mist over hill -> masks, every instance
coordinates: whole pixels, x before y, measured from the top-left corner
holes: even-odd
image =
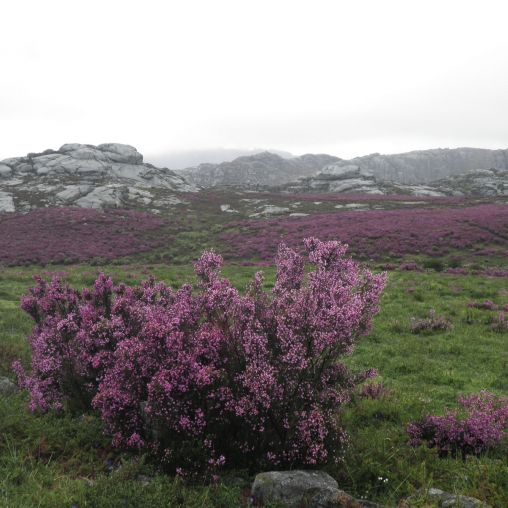
[[[238,157],[254,155],[261,152],[268,151],[271,153],[276,154],[284,158],[291,158],[295,156],[289,152],[273,149],[268,150],[259,148],[248,149],[220,148],[214,149],[173,150],[161,153],[147,155],[147,159],[156,166],[168,167],[177,170],[197,166],[201,164],[219,164],[232,161]]]

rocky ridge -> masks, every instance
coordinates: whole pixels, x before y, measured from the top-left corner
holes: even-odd
[[[143,157],[133,146],[110,143],[97,146],[80,144],[66,144],[58,149],[0,160],[0,212],[28,211],[35,208],[53,206],[75,206],[85,208],[100,208],[117,207],[141,209],[157,213],[170,210],[176,205],[189,204],[184,193],[210,189],[248,195],[252,191],[274,191],[288,194],[309,193],[434,196],[508,196],[508,161],[504,150],[461,149],[449,150],[430,150],[390,156],[373,155],[348,161],[327,155],[306,155],[289,159],[266,152],[218,164],[205,164],[180,172],[143,163]],[[266,201],[264,207],[251,212],[251,217],[282,214],[289,211]],[[447,173],[445,177],[418,183],[409,182],[418,171],[423,171],[426,176]],[[223,213],[235,214],[239,212],[225,202]],[[467,169],[472,163],[478,164],[477,168]],[[390,179],[394,176],[405,182]]]
[[[284,158],[279,155],[268,152],[262,152],[254,155],[238,157],[232,161],[215,164],[206,163],[179,171],[188,181],[205,188],[220,187],[229,187],[253,189],[257,187],[277,186],[295,180],[300,177],[309,176],[317,172],[326,165],[341,160],[336,157],[322,154],[309,154],[291,158]]]
[[[348,160],[326,155],[314,155],[310,154],[292,158],[284,158],[268,152],[238,158],[232,161],[219,164],[205,164],[179,171],[189,180],[204,188],[231,187],[246,189],[282,187],[289,191],[303,189],[317,190],[321,189],[325,192],[405,193],[419,195],[447,195],[456,188],[465,195],[471,192],[477,193],[482,184],[467,186],[462,190],[463,176],[483,170],[503,172],[508,170],[508,150],[494,150],[469,148],[423,150],[391,155],[373,154]],[[497,188],[497,182],[490,182],[487,176],[486,184],[490,189]],[[447,190],[443,192],[435,188],[442,184],[447,184]],[[494,174],[490,177],[506,179],[504,175]],[[441,180],[458,177],[447,182],[439,182]]]
[[[465,173],[448,177],[448,178],[432,182],[432,186],[441,190],[448,195],[460,193],[473,196],[489,196],[508,195],[508,169],[496,169],[482,169],[470,170]]]
[[[310,177],[303,178],[280,187],[283,192],[298,193],[314,192],[333,193],[366,194],[391,195],[398,194],[405,195],[438,197],[443,196],[501,196],[508,195],[508,170],[488,169],[477,169],[424,184],[401,184],[396,182],[379,180],[370,170],[364,170],[360,167],[352,164],[345,165],[333,164],[324,168],[316,174]]]
[[[443,148],[413,151],[405,153],[384,155],[377,153],[351,159],[347,161],[341,160],[336,164],[342,166],[351,165],[359,167],[362,174],[367,175],[372,175],[376,180],[385,182],[389,181],[404,185],[423,184],[465,173],[471,170],[496,168],[502,170],[508,170],[508,149],[495,150],[463,147],[454,149]]]
[[[57,150],[47,150],[41,153],[33,153],[23,157],[8,158],[0,161],[0,211],[27,211],[34,208],[49,206],[76,206],[84,208],[129,207],[143,207],[154,212],[182,202],[179,193],[199,191],[196,186],[188,182],[180,175],[166,168],[159,168],[143,162],[143,156],[133,146],[113,143],[102,144],[97,146],[80,144],[64,144]]]

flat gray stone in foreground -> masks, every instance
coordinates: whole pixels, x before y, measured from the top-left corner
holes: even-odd
[[[383,508],[379,505],[368,501],[358,500],[338,488],[337,482],[329,475],[322,471],[315,471],[295,470],[293,471],[276,471],[260,473],[256,476],[251,492],[253,503],[258,506],[272,502],[277,502],[289,508]]]
[[[478,499],[462,495],[455,495],[435,488],[431,488],[422,493],[427,499],[436,503],[439,508],[490,508],[490,506]]]
[[[0,377],[0,396],[11,395],[18,392],[19,390],[17,386],[9,379],[5,377]]]

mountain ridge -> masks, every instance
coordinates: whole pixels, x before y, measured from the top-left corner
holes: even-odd
[[[467,148],[422,150],[392,155],[371,154],[363,157],[347,160],[325,154],[306,154],[288,159],[266,151],[218,164],[207,163],[182,171],[160,168],[143,161],[143,155],[132,146],[115,143],[107,143],[96,146],[76,143],[64,144],[57,150],[51,150],[0,160],[0,212],[24,212],[35,208],[53,206],[76,206],[86,208],[135,208],[157,213],[171,210],[175,205],[188,204],[186,193],[196,193],[212,189],[236,192],[269,191],[298,194],[302,193],[397,194],[421,196],[508,196],[508,150],[494,150]],[[234,213],[230,208],[224,213]]]
[[[268,151],[264,151],[253,155],[240,156],[232,161],[228,161],[217,164],[206,163],[190,168],[176,171],[182,175],[190,182],[205,188],[223,186],[251,187],[260,186],[273,186],[282,184],[300,177],[312,174],[327,164],[341,160],[337,157],[325,154],[306,154],[298,157],[286,158]]]
[[[195,184],[205,188],[236,186],[277,186],[296,181],[300,178],[310,177],[319,173],[326,166],[333,165],[337,167],[356,166],[360,169],[360,173],[365,176],[374,176],[378,181],[391,182],[408,185],[415,184],[424,184],[473,170],[484,169],[495,169],[504,170],[508,169],[508,149],[489,149],[466,147],[459,148],[438,148],[394,154],[385,154],[375,153],[350,159],[344,159],[326,154],[308,154],[285,160],[269,152],[262,152],[263,160],[261,165],[257,154],[250,156],[243,156],[228,162],[217,164],[204,164],[176,171]]]

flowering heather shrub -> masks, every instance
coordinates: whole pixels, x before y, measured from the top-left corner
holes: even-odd
[[[468,307],[470,308],[474,308],[493,311],[498,310],[498,306],[493,302],[489,300],[485,300],[484,302],[472,302],[468,303]]]
[[[13,366],[21,386],[29,390],[31,397],[30,408],[34,410],[60,409],[66,406],[82,411],[89,409],[91,401],[97,390],[98,380],[111,360],[112,351],[124,332],[124,328],[118,316],[112,316],[113,283],[111,279],[101,274],[97,279],[91,291],[84,289],[81,293],[62,284],[57,276],[49,283],[38,277],[34,277],[37,283],[22,300],[21,307],[35,320],[35,327],[29,340],[32,352],[32,375],[27,375],[19,362],[15,362]],[[121,293],[124,288],[118,287],[115,292]]]
[[[463,459],[468,455],[478,455],[487,450],[506,442],[508,435],[508,399],[495,396],[485,390],[477,394],[459,398],[458,402],[462,409],[462,414],[456,410],[449,411],[443,416],[427,416],[419,421],[409,424],[407,431],[410,437],[410,445],[417,446],[426,441],[428,448],[436,448],[440,457],[453,456],[460,454]]]
[[[136,288],[114,287],[110,279],[100,276],[92,291],[75,292],[55,281],[50,284],[40,282],[23,301],[23,307],[38,323],[31,339],[33,355],[32,374],[28,377],[17,364],[15,369],[32,396],[32,408],[59,408],[75,396],[75,385],[83,387],[78,397],[98,409],[116,446],[143,449],[159,457],[165,466],[178,472],[217,468],[224,465],[245,466],[269,466],[316,465],[336,459],[347,438],[336,420],[341,407],[350,400],[357,385],[376,374],[373,370],[354,376],[340,360],[353,352],[356,339],[368,331],[387,277],[364,270],[346,256],[346,246],[337,242],[321,242],[311,237],[304,241],[312,271],[305,275],[305,258],[281,244],[276,260],[277,278],[272,293],[262,291],[262,276],[259,271],[243,296],[219,273],[223,258],[212,252],[205,252],[195,266],[200,285],[195,290],[187,284],[176,291],[150,280]]]
[[[65,207],[61,208],[41,208],[26,214],[16,213],[0,214],[0,264],[24,264],[29,263],[76,262],[98,257],[109,259],[133,254],[149,250],[162,244],[160,234],[157,238],[146,236],[149,232],[157,230],[165,224],[163,220],[151,214],[130,210],[110,209],[106,211]]]
[[[451,322],[445,316],[441,316],[437,315],[434,309],[430,309],[428,318],[419,319],[412,317],[411,319],[410,330],[412,334],[417,334],[428,331],[430,332],[435,331],[444,331],[450,329],[452,326]]]
[[[461,251],[472,250],[475,246],[487,244],[505,246],[508,235],[508,206],[501,204],[482,205],[451,208],[419,208],[341,212],[316,214],[296,219],[292,217],[238,221],[230,224],[231,230],[222,234],[220,238],[230,246],[234,257],[249,258],[271,259],[281,239],[294,248],[300,245],[302,239],[318,231],[322,238],[328,240],[338,239],[349,244],[356,255],[377,259],[387,256],[401,257],[407,254],[425,254],[431,256],[443,256],[456,249]]]
[[[508,277],[508,269],[506,269],[498,267],[490,267],[482,270],[477,273],[481,275],[492,277]]]

